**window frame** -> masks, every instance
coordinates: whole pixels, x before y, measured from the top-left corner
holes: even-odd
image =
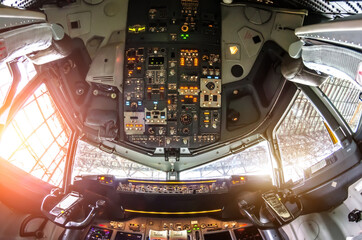
[[[64,195],[69,192],[72,181],[72,175],[75,158],[77,147],[78,141],[81,137],[80,132],[81,134],[81,124],[78,119],[74,119],[75,113],[69,111],[74,108],[66,108],[65,104],[60,104],[65,98],[64,91],[59,91],[59,85],[60,83],[57,76],[55,72],[52,71],[50,72],[47,71],[46,74],[48,78],[45,77],[43,82],[46,86],[51,96],[53,101],[57,108],[61,116],[68,126],[70,131],[70,135],[65,163],[63,182],[62,187]]]
[[[361,116],[357,125],[357,128],[355,132],[351,129],[350,125],[347,123],[345,119],[342,115],[337,108],[329,98],[323,91],[320,87],[320,86],[316,87],[315,87],[326,101],[326,102],[331,109],[335,113],[335,117],[338,117],[339,120],[344,123],[345,128],[347,128],[349,133],[351,136],[355,136],[362,132],[362,116]],[[349,83],[357,87],[360,91],[361,94],[362,92],[362,88],[355,83],[355,82],[352,81]]]
[[[289,115],[295,105],[297,100],[300,99],[301,95],[304,100],[305,98],[309,105],[308,108],[311,107],[316,112],[317,116],[314,116],[314,112],[311,116],[312,120],[309,119],[307,120],[315,122],[314,118],[321,118],[321,122],[316,123],[319,124],[323,124],[327,123],[323,116],[319,111],[318,109],[305,93],[299,89],[298,89],[292,99],[292,100],[285,111],[281,119],[279,120],[277,125],[274,130],[275,134],[275,140],[278,145],[278,156],[280,159],[281,172],[283,177],[283,182],[285,182],[285,177],[284,164],[285,158],[283,161],[282,157],[281,148],[279,145],[278,131],[286,119]],[[338,149],[334,151],[333,151],[329,154],[323,158],[324,157],[318,157],[319,161],[316,162],[312,164],[307,168],[309,168],[314,165],[315,165],[332,155],[333,155],[334,152],[338,151]],[[330,135],[325,127],[322,127],[324,132],[328,135],[329,139],[333,145],[334,145]],[[299,183],[303,180],[303,177],[302,177],[292,183],[295,184],[295,185]],[[309,109],[307,112],[302,112],[305,113],[310,113]],[[306,106],[303,107],[303,111],[306,107]],[[304,118],[307,116],[303,116]],[[290,178],[288,181],[291,180]]]
[[[279,167],[278,178],[278,186],[287,186],[299,191],[306,191],[315,188],[321,183],[329,180],[348,170],[356,164],[358,164],[361,154],[353,138],[352,132],[350,128],[343,118],[335,108],[328,98],[319,87],[314,87],[296,83],[294,83],[298,89],[290,103],[280,119],[274,127],[273,125],[272,136],[272,140],[274,148],[275,158]],[[339,161],[335,164],[325,167],[317,172],[310,178],[290,184],[285,182],[282,162],[276,133],[281,123],[282,123],[294,104],[300,91],[304,94],[308,100],[314,107],[317,112],[322,116],[339,141],[342,147],[340,149],[333,153]]]
[[[52,82],[55,83],[56,75],[53,71],[47,70],[42,72],[37,72],[35,76],[22,88],[20,92],[15,95],[8,108],[8,113],[4,126],[0,131],[4,132],[14,119],[17,114],[23,107],[31,96],[35,93],[36,90],[40,88],[43,83],[49,92],[50,96],[61,116],[66,123],[69,129],[70,133],[69,143],[66,157],[65,162],[65,166],[63,174],[62,188],[64,189],[65,194],[70,184],[69,178],[71,171],[71,165],[73,161],[72,158],[74,150],[74,145],[76,149],[77,140],[79,133],[75,129],[73,124],[69,117],[65,117],[66,115],[58,103],[54,96],[54,84],[48,84]],[[14,81],[14,79],[11,80]]]

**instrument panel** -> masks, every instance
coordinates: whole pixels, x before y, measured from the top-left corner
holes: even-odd
[[[224,193],[228,192],[229,187],[226,180],[212,180],[193,182],[160,182],[148,181],[128,180],[119,182],[117,189],[118,192],[131,193],[138,193],[161,194],[195,194],[220,193]]]
[[[91,227],[84,232],[84,239],[109,239],[114,240],[145,239],[211,240],[216,239],[220,240],[251,239],[262,239],[262,233],[245,218],[240,218],[240,213],[237,206],[236,197],[244,193],[248,195],[257,193],[251,193],[252,189],[262,191],[271,187],[270,179],[258,176],[233,176],[227,179],[211,179],[188,181],[162,181],[131,179],[118,179],[110,175],[95,175],[91,176],[79,176],[74,179],[73,191],[79,192],[87,199],[95,200],[100,198],[107,203],[104,208]]]
[[[235,201],[234,194],[244,191],[250,191],[254,186],[258,189],[270,188],[271,184],[270,179],[251,176],[233,176],[227,179],[213,179],[193,181],[159,181],[132,179],[118,179],[109,175],[99,175],[97,176],[79,176],[75,177],[72,190],[83,194],[86,199],[94,199],[103,196],[102,199],[108,203],[106,207],[106,212],[108,219],[120,219],[137,217],[146,214],[150,214],[174,216],[179,216],[184,215],[188,216],[202,214],[215,218],[221,218],[224,216],[231,218],[237,218],[240,214],[237,209],[237,205],[231,205],[235,207],[224,207]],[[83,189],[87,189],[86,193]]]
[[[154,240],[159,239],[182,240],[212,240],[216,239],[221,240],[234,240],[251,239],[256,240],[263,239],[261,233],[251,224],[247,222],[237,221],[221,221],[206,217],[186,218],[148,218],[143,217],[125,221],[112,221],[98,222],[89,229],[85,239],[88,240],[92,239],[103,240],[124,240],[145,239]]]
[[[137,0],[129,2],[128,29],[126,40],[122,109],[124,120],[122,126],[125,139],[134,144],[148,148],[164,148],[168,149],[197,148],[217,142],[220,138],[221,124],[221,105],[222,82],[221,75],[220,16],[220,8],[218,0],[212,3],[204,0],[154,1]]]

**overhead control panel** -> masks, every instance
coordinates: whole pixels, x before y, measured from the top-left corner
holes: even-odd
[[[125,140],[142,147],[151,148],[170,148],[174,149],[185,148],[198,148],[218,141],[220,137],[221,115],[221,103],[222,81],[221,77],[220,14],[220,6],[217,0],[189,0],[165,1],[159,0],[138,0],[129,2],[125,56],[123,94],[122,105],[124,121],[120,125],[123,130]]]

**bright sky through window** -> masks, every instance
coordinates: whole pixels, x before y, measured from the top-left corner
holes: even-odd
[[[4,132],[0,144],[0,156],[20,168],[36,177],[59,187],[62,182],[65,159],[68,145],[69,130],[55,106],[47,89],[43,83],[27,101],[22,108],[16,115],[14,119]],[[17,63],[22,74],[22,80],[17,92],[19,92],[36,74],[35,69],[28,61]],[[12,80],[7,68],[2,68],[1,71],[2,76],[7,76],[2,81],[0,88],[0,100],[3,102]]]

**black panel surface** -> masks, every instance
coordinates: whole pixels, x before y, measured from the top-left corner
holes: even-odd
[[[234,232],[236,239],[237,240],[242,240],[246,239],[255,240],[261,240],[263,239],[261,235],[256,227],[248,227],[250,228],[245,228],[235,229]]]
[[[115,240],[138,240],[142,239],[142,234],[134,234],[130,233],[118,232],[116,236]]]
[[[232,239],[229,232],[227,231],[223,232],[222,232],[207,234],[205,234],[204,237],[205,240],[230,240]]]
[[[93,239],[102,240],[110,240],[113,232],[113,230],[110,230],[102,228],[94,227],[95,226],[91,227],[85,239],[86,240],[95,240]]]

